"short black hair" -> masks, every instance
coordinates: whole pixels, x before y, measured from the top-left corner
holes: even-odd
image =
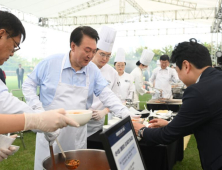
[[[160,58],[160,60],[164,61],[168,60],[169,62],[169,56],[167,55],[161,55]]]
[[[15,37],[19,35],[22,35],[22,43],[25,40],[26,36],[25,28],[24,27],[20,20],[13,14],[9,12],[5,11],[0,11],[0,29],[5,29],[10,35],[8,36],[13,37]]]
[[[71,46],[71,42],[73,42],[78,46],[80,45],[84,34],[85,35],[86,35],[96,40],[96,44],[99,39],[99,36],[97,31],[91,27],[87,26],[80,26],[76,28],[72,31],[70,38],[70,48]]]
[[[115,65],[115,64],[118,62],[114,62],[114,67]],[[126,66],[126,62],[124,62],[125,64]]]
[[[182,69],[182,64],[184,60],[186,60],[194,65],[197,69],[201,69],[207,66],[212,66],[212,62],[211,59],[210,54],[207,48],[200,44],[199,44],[195,38],[191,38],[189,42],[183,42],[178,44],[174,49],[172,53],[171,60],[172,63],[176,63],[177,66],[181,69]]]
[[[136,64],[138,66],[141,64],[139,60],[138,60]]]
[[[138,66],[140,66],[140,64],[143,66],[147,66],[143,64],[138,60],[136,64]]]

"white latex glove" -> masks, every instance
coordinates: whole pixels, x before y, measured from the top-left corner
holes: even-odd
[[[52,145],[57,137],[58,137],[60,133],[60,129],[58,129],[54,132],[45,132],[44,135],[45,139],[51,144],[49,145]]]
[[[12,146],[11,146],[7,149],[5,149],[1,148],[1,145],[0,147],[0,162],[4,160],[4,159],[8,159],[6,158],[14,153],[12,152],[16,150],[16,148]],[[13,138],[16,138],[18,136],[16,135],[13,135],[9,137]]]
[[[107,108],[106,108],[102,110],[97,110],[93,111],[92,116],[93,119],[98,120],[102,119],[105,115],[109,113],[109,109]]]
[[[78,123],[73,120],[72,120],[65,115],[66,113],[64,109],[56,109],[58,110],[53,110],[40,113],[30,114],[25,113],[25,125],[24,130],[37,129],[47,132],[52,132],[60,128],[66,127],[68,125],[78,127],[79,125]]]
[[[0,151],[0,162],[4,160],[4,159],[8,159],[6,158],[14,153],[13,152],[17,149],[15,147],[11,146],[7,149],[5,149],[1,148]]]

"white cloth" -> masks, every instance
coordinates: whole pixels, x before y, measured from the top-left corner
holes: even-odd
[[[98,48],[101,50],[108,52],[112,52],[112,50],[115,39],[117,31],[113,28],[107,26],[103,26],[100,31],[99,36],[100,39],[98,40],[97,47]]]
[[[123,75],[119,76],[120,84],[120,88],[121,100],[124,101],[127,99],[129,99],[134,100],[133,95],[134,93],[135,95],[135,87],[134,83],[133,76],[125,72],[124,71]]]
[[[21,77],[22,73],[22,68],[19,68],[19,74]]]
[[[0,80],[0,113],[3,114],[9,114],[24,113],[24,112],[29,113],[33,113],[37,112],[31,109],[33,108],[30,107],[24,102],[15,97],[10,93],[9,94],[8,89],[6,85]]]
[[[67,110],[74,110],[76,109],[81,110],[85,110],[87,101],[89,85],[90,84],[89,80],[89,76],[87,73],[86,78],[86,85],[85,87],[66,84],[61,82],[61,77],[64,64],[66,57],[64,57],[62,64],[60,78],[53,101],[50,105],[45,107],[44,109],[47,110],[62,108],[66,109]],[[60,134],[57,138],[61,145],[64,151],[80,149],[86,149],[87,131],[87,126],[85,125],[77,128],[75,127],[66,127],[60,130]],[[35,162],[35,170],[42,170],[42,162],[46,157],[50,155],[49,147],[49,143],[47,141],[44,137],[44,133],[38,133],[36,139]],[[55,154],[60,152],[60,150],[57,144],[58,143],[53,143],[53,147],[54,153]]]
[[[142,63],[144,65],[148,66],[152,60],[154,55],[154,54],[151,50],[145,49],[143,51],[140,59],[140,63]]]
[[[114,62],[125,62],[125,52],[123,48],[118,48],[117,51],[116,56]]]
[[[100,70],[103,76],[108,82],[108,88],[112,90],[118,97],[119,98],[121,98],[120,93],[120,84],[119,77],[117,72],[114,68],[107,64],[105,64]],[[90,136],[95,133],[99,130],[103,128],[101,127],[105,124],[104,123],[105,118],[101,118],[103,119],[97,120],[91,119],[87,124],[87,136]],[[103,103],[101,101],[99,97],[96,97],[94,94],[93,98],[93,102],[92,105],[90,109],[95,110],[102,110],[105,108]],[[120,99],[116,99],[119,100],[120,102]]]
[[[149,81],[152,83],[155,83],[155,88],[163,90],[162,95],[163,98],[172,98],[172,94],[171,85],[172,82],[177,83],[179,80],[177,72],[173,69],[169,67],[165,68],[167,69],[161,69],[163,68],[159,67],[155,69],[154,68],[153,73]],[[153,94],[152,99],[157,99],[158,97],[158,95],[154,95]]]
[[[142,70],[138,67],[137,67],[129,74],[133,76],[133,79],[134,81],[136,94],[133,96],[135,96],[134,98],[137,102],[139,99],[139,94],[142,95],[144,95],[147,91],[147,90],[143,88],[144,82],[143,78],[143,74]]]

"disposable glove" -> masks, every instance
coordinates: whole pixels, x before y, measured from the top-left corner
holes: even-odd
[[[33,114],[29,114],[25,113],[25,125],[24,130],[37,129],[38,129],[45,132],[52,132],[60,128],[66,127],[68,125],[78,127],[79,125],[78,123],[73,120],[72,120],[65,115],[66,113],[64,109],[56,109],[58,110],[53,110],[40,113]]]
[[[106,108],[102,110],[97,110],[93,111],[92,118],[96,120],[98,120],[102,119],[105,115],[109,113],[109,110],[110,109]]]
[[[60,133],[60,129],[58,129],[54,132],[45,132],[44,134],[45,138],[50,144],[51,146],[53,144],[55,140],[59,135]]]
[[[8,159],[6,158],[14,153],[12,152],[16,150],[17,149],[13,146],[11,146],[7,149],[5,149],[1,148],[1,145],[0,147],[0,162],[4,160],[4,159]],[[13,135],[9,137],[13,138],[16,138],[18,136],[16,135]]]
[[[0,162],[4,160],[4,159],[8,159],[6,158],[14,153],[13,152],[17,149],[15,147],[11,146],[7,149],[5,149],[1,148],[0,151]]]

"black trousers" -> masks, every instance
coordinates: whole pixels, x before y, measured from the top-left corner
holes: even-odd
[[[21,88],[23,83],[23,76],[17,76],[18,78],[18,88]]]

